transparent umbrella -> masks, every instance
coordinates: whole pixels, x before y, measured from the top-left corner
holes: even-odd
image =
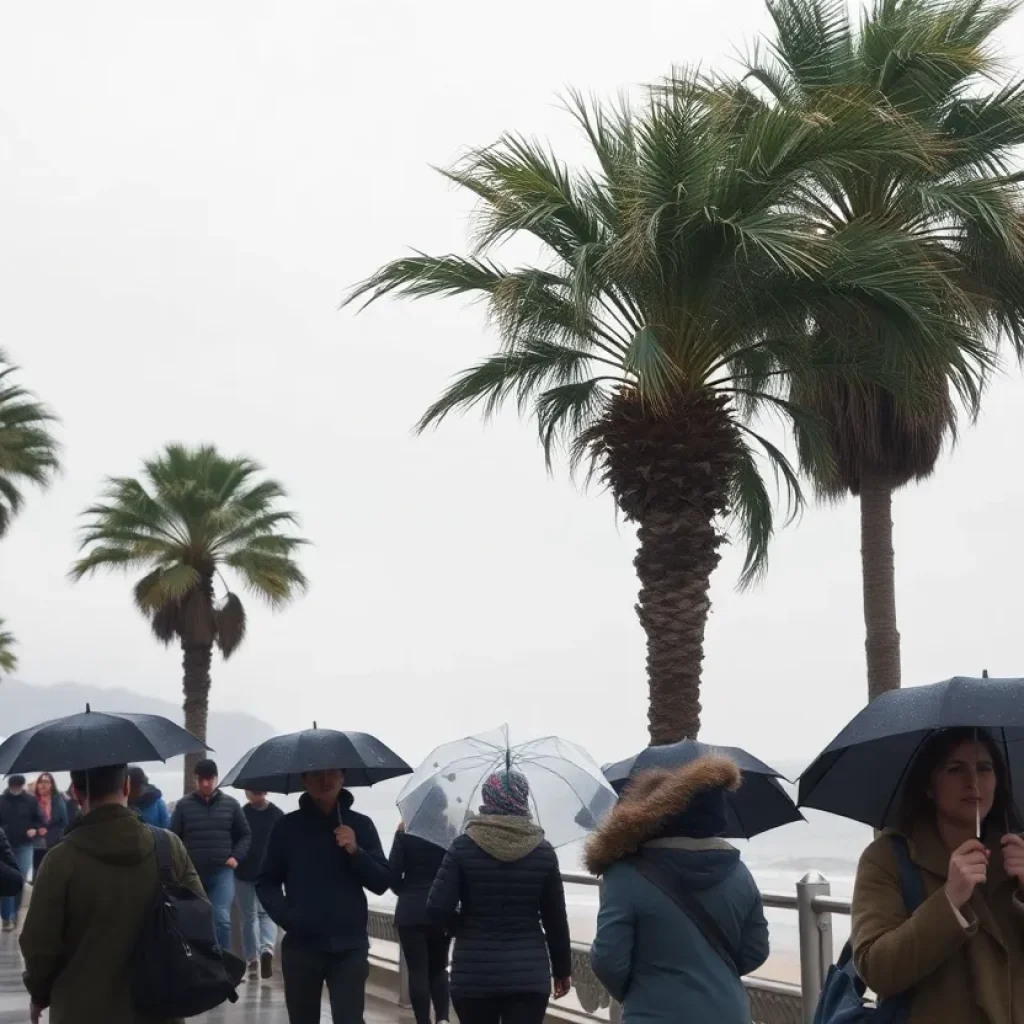
[[[530,793],[530,810],[533,821],[544,829],[546,839],[556,847],[577,841],[593,831],[618,800],[598,765],[583,748],[553,735],[514,746],[510,744],[507,725],[495,730],[447,743],[435,749],[414,772],[396,801],[407,832],[446,848],[480,810],[482,786],[492,774],[511,769],[526,778]]]

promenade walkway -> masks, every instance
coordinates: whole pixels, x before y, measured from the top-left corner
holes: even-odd
[[[237,1003],[225,1006],[193,1020],[216,1024],[288,1024],[281,984],[245,981],[239,990],[240,998]],[[23,967],[15,935],[3,934],[0,938],[0,1024],[29,1024],[28,999],[21,980]],[[400,1011],[397,1006],[368,997],[364,1024],[411,1024],[413,1018],[410,1012]],[[329,1009],[325,1001],[322,1021],[330,1022]]]

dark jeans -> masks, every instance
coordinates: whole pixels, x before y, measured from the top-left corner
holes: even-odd
[[[368,950],[358,949],[337,953],[323,952],[300,947],[286,934],[282,944],[282,970],[285,988],[285,1000],[290,1024],[320,1024],[323,987],[327,986],[334,1024],[362,1024],[365,998],[365,984],[369,974]]]
[[[449,1016],[449,989],[447,973],[449,938],[444,931],[428,926],[398,927],[399,940],[408,967],[409,993],[417,1024],[431,1024],[430,1009],[432,1001],[435,1021],[447,1021]]]
[[[549,999],[548,994],[530,993],[519,993],[485,997],[466,998],[453,995],[452,999],[460,1024],[524,1024],[543,1024]]]

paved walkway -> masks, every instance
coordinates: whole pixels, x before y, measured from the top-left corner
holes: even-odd
[[[194,1020],[213,1024],[287,1024],[287,1015],[284,1007],[283,990],[280,984],[246,980],[239,989],[240,999],[236,1004],[228,1004]],[[29,1024],[28,998],[21,981],[23,967],[15,936],[3,933],[0,937],[0,1024]],[[397,1006],[375,999],[367,999],[365,1024],[405,1024],[412,1021],[412,1014],[400,1012]],[[326,1002],[321,1020],[328,1023],[331,1019]]]

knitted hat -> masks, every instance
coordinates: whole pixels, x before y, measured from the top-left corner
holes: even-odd
[[[486,814],[509,815],[528,817],[530,813],[529,804],[529,786],[525,777],[516,771],[500,771],[489,776],[482,787],[482,798],[481,813]]]

